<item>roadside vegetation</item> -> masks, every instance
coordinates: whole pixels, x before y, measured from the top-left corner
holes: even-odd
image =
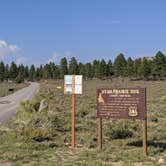
[[[70,147],[71,131],[71,96],[63,94],[63,81],[48,81],[48,83],[41,82],[41,87],[39,92],[32,102],[28,101],[21,103],[16,115],[10,123],[1,126],[0,131],[0,165],[44,165],[59,165],[57,166],[65,165],[69,166],[78,165],[96,166],[107,165],[149,165],[161,165],[166,163],[166,110],[166,81],[131,81],[128,79],[117,79],[113,79],[101,80],[97,79],[87,80],[83,80],[83,94],[76,97],[76,142],[77,146],[74,150]],[[142,154],[142,131],[141,121],[103,119],[103,150],[99,151],[97,147],[97,137],[98,123],[96,105],[96,88],[104,86],[129,87],[140,86],[147,87],[148,131],[148,155],[146,159]],[[47,106],[43,111],[38,111],[40,103],[44,98]],[[62,85],[62,89],[56,88]]]
[[[0,85],[0,97],[3,97],[13,93],[20,89],[21,89],[29,85],[29,83],[18,83],[20,84],[16,83],[10,82],[12,83],[5,82],[1,82]]]

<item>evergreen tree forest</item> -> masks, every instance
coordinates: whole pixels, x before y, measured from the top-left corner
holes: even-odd
[[[52,62],[44,65],[40,65],[40,67],[36,67],[33,65],[30,66],[18,65],[14,62],[10,64],[4,64],[1,60],[0,65],[0,82],[7,81],[13,81],[19,83],[23,82],[24,80],[33,81],[37,81],[43,79],[63,79],[64,75],[71,74],[69,75],[76,74],[80,74],[84,76],[84,79],[89,79],[96,78],[103,79],[115,77],[128,77],[132,79],[156,80],[166,79],[166,56],[160,51],[153,57],[149,58],[143,57],[145,58],[132,59],[130,56],[127,60],[122,53],[117,56],[113,63],[110,59],[107,63],[104,59],[100,60],[95,60],[92,62],[84,63],[86,64],[80,62],[78,63],[75,57],[72,57],[68,63],[67,59],[65,57],[61,59],[59,66]]]

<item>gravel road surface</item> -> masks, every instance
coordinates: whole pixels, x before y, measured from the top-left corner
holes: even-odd
[[[2,97],[0,97],[0,125],[3,121],[4,122],[10,119],[16,112],[19,105],[21,101],[30,100],[35,96],[39,89],[39,83],[30,83],[30,86],[24,88],[19,90],[16,92],[8,96]]]

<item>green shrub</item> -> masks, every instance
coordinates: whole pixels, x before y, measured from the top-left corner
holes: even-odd
[[[158,118],[155,116],[151,116],[151,118],[150,118],[152,122],[158,123],[156,122],[158,122]]]
[[[32,139],[38,142],[41,142],[46,140],[48,140],[46,141],[51,140],[51,136],[48,130],[44,128],[36,128],[38,129],[34,129],[32,135]]]
[[[129,130],[122,130],[118,129],[120,130],[112,130],[111,133],[111,138],[114,139],[122,139],[129,138],[133,136],[133,132]]]
[[[37,112],[39,108],[40,104],[41,103],[36,101],[32,103],[28,100],[26,101],[21,102],[20,107],[20,108],[22,111],[31,112]]]

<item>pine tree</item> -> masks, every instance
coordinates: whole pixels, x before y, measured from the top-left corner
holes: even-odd
[[[86,63],[85,66],[85,77],[88,78],[92,78],[93,76],[93,69],[91,63]]]
[[[25,77],[25,69],[23,64],[22,64],[18,66],[18,73],[20,73],[20,74],[24,79]]]
[[[114,65],[114,70],[115,76],[122,76],[122,77],[126,76],[127,73],[126,68],[127,63],[125,58],[123,54],[122,53],[118,55],[115,60]]]
[[[134,76],[134,62],[130,56],[127,61],[127,76],[131,77]]]
[[[27,66],[25,66],[24,73],[25,79],[29,79],[29,67]]]
[[[4,78],[7,82],[9,78],[9,65],[7,63],[5,66]]]
[[[106,63],[104,59],[102,59],[99,64],[99,78],[103,78],[107,76],[107,67]]]
[[[134,76],[138,78],[139,77],[140,77],[139,73],[139,69],[141,65],[142,61],[141,62],[141,58],[139,58],[135,60],[134,63]]]
[[[14,81],[16,78],[18,74],[17,64],[16,66],[15,62],[12,62],[10,68],[9,77],[12,78],[10,79]]]
[[[40,76],[40,68],[38,67],[36,68],[35,77],[38,81],[39,80],[41,79]]]
[[[50,66],[51,78],[54,79],[58,79],[59,77],[59,72],[58,67],[54,64],[56,63],[52,63],[51,61]]]
[[[5,67],[3,62],[1,60],[0,65],[0,81],[4,81],[5,71]]]
[[[110,77],[108,76],[113,76],[114,72],[113,69],[113,65],[111,60],[109,60],[107,64],[107,76]]]
[[[69,64],[69,74],[72,75],[72,74],[75,75],[79,74],[79,70],[76,58],[74,57],[72,57]]]
[[[43,77],[43,67],[44,66],[40,65],[39,70],[39,78],[42,79]]]
[[[50,68],[50,75],[51,77],[49,78],[53,79],[53,76],[55,68],[55,63],[54,62],[50,62],[49,64]]]
[[[53,73],[53,79],[60,79],[60,71],[59,67],[55,65],[55,67]]]
[[[65,74],[66,76],[68,73],[68,68],[67,59],[65,57],[61,59],[60,64],[60,78],[63,79]]]
[[[79,65],[79,74],[85,76],[86,74],[86,68],[84,64],[83,63],[79,63],[78,67]]]
[[[94,60],[93,63],[93,77],[98,78],[100,77],[100,61]]]
[[[51,69],[49,64],[46,64],[43,69],[43,77],[46,79],[50,79],[51,77]]]
[[[29,72],[29,79],[30,81],[34,81],[36,73],[35,72],[35,66],[33,65],[31,65]]]
[[[150,68],[147,58],[144,57],[142,60],[142,62],[138,70],[140,76],[145,79],[149,79],[148,78],[150,75]]]
[[[20,71],[15,79],[16,84],[17,83],[21,83],[24,82],[24,77]]]
[[[158,52],[157,53],[153,61],[152,75],[155,77],[159,78],[164,77],[166,77],[166,56],[160,51]]]

